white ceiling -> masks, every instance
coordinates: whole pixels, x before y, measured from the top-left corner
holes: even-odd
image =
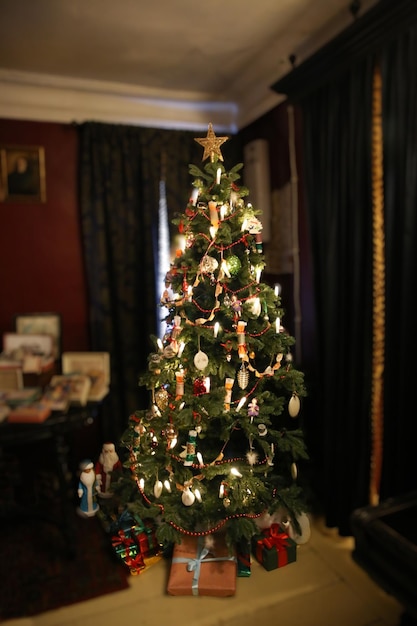
[[[282,99],[270,86],[291,70],[290,55],[296,55],[297,63],[301,62],[352,22],[349,0],[0,0],[0,117],[68,122],[90,120],[195,129],[206,128],[210,120],[218,131],[235,132],[278,104]],[[377,0],[362,1],[361,16]]]

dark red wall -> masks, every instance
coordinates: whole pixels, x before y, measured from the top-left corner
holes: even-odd
[[[62,317],[62,346],[64,350],[89,350],[88,312],[80,228],[77,181],[78,141],[77,129],[71,125],[0,119],[0,145],[31,145],[44,146],[45,152],[47,203],[39,204],[27,204],[0,202],[0,333],[14,330],[13,318],[16,313],[41,312],[59,312]]]

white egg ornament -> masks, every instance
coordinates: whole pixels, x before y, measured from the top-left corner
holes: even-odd
[[[159,498],[162,492],[163,487],[163,483],[159,480],[156,480],[153,490],[155,498]]]
[[[195,499],[195,496],[192,491],[188,488],[185,488],[182,494],[182,503],[186,506],[190,506],[194,503]]]
[[[295,391],[289,401],[288,408],[289,415],[293,418],[297,417],[299,413],[300,409],[300,400],[297,394],[296,395]]]

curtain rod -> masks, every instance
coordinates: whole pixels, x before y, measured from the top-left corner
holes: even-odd
[[[284,94],[293,100],[300,99],[321,85],[348,68],[351,64],[364,56],[377,51],[380,47],[396,37],[417,22],[417,0],[380,0],[377,4],[367,11],[363,16],[356,18],[354,22],[327,44],[302,63],[272,85],[271,89],[280,94]]]

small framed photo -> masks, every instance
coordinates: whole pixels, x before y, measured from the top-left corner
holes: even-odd
[[[14,320],[16,333],[23,334],[43,334],[51,336],[53,341],[53,354],[54,360],[58,360],[61,355],[61,318],[60,314],[53,312],[43,312],[39,313],[29,313],[17,314]]]
[[[0,171],[1,177],[0,197],[1,201],[11,203],[20,203],[24,202],[33,203],[46,203],[46,197],[45,152],[43,147],[33,146],[0,145]]]
[[[62,374],[82,374],[86,375],[90,378],[91,384],[88,396],[88,401],[100,401],[109,393],[110,377],[110,354],[107,352],[66,352],[62,354]]]
[[[47,389],[47,393],[53,396],[63,394],[61,395],[66,396],[71,404],[80,404],[81,406],[85,406],[88,400],[89,393],[91,386],[91,380],[89,376],[80,374],[64,374],[53,376]]]
[[[23,374],[21,368],[12,367],[10,368],[0,368],[0,390],[14,390],[23,389]]]

